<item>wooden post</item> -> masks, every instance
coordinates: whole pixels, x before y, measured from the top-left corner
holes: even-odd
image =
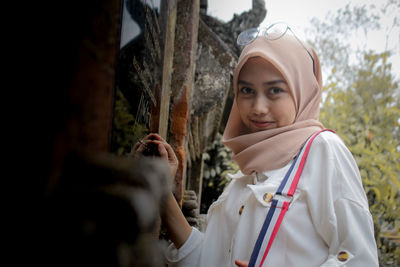
[[[172,66],[174,51],[175,30],[177,7],[177,0],[164,0],[162,6],[161,10],[162,14],[162,18],[164,21],[164,23],[160,24],[164,26],[163,33],[163,56],[162,77],[159,100],[160,98],[160,106],[158,128],[158,133],[165,139],[167,139],[168,123],[170,102],[171,90],[171,82]]]

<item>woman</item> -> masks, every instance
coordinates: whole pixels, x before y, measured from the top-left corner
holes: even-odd
[[[243,50],[234,73],[234,88],[235,98],[223,137],[224,142],[233,152],[233,160],[240,166],[240,171],[233,176],[230,184],[216,202],[210,206],[207,217],[206,233],[201,233],[187,223],[172,195],[163,210],[162,218],[173,242],[166,253],[166,258],[171,266],[246,266],[251,258],[250,266],[267,266],[378,266],[377,252],[373,231],[373,223],[357,166],[351,154],[339,137],[334,132],[324,131],[313,137],[299,181],[292,197],[287,197],[288,208],[267,252],[257,262],[256,244],[266,244],[263,240],[257,241],[269,211],[274,199],[279,198],[278,189],[287,173],[291,171],[297,155],[310,136],[325,128],[318,120],[322,81],[319,60],[313,49],[307,47],[294,35],[287,33],[288,27],[282,33],[271,33],[271,27],[263,32],[251,30],[240,35],[238,42],[246,45]],[[155,138],[161,156],[168,161],[173,175],[177,165],[176,157],[170,146],[160,136],[152,134],[143,139],[146,144]],[[145,146],[137,144],[137,152],[143,152]]]

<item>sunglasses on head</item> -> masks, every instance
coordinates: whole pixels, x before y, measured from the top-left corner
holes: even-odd
[[[315,76],[315,63],[314,59],[312,55],[308,50],[303,43],[295,34],[292,30],[287,24],[282,22],[278,22],[271,25],[267,27],[255,28],[248,29],[239,34],[237,40],[237,44],[243,46],[247,45],[254,41],[258,36],[263,36],[269,40],[275,40],[279,39],[285,35],[289,30],[295,38],[305,50],[311,58],[313,66],[313,72]]]

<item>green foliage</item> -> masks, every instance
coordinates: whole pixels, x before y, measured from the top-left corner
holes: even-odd
[[[387,63],[389,52],[378,54],[370,52],[365,54],[364,59],[358,70],[354,75],[354,82],[347,88],[338,87],[338,84],[345,84],[333,73],[324,89],[326,95],[320,115],[320,119],[326,127],[334,129],[347,145],[354,156],[360,170],[365,190],[369,199],[370,209],[373,216],[378,247],[381,254],[380,260],[382,264],[390,262],[400,264],[399,249],[395,250],[394,242],[400,231],[400,215],[399,211],[400,201],[400,140],[399,135],[400,105],[400,95],[398,83],[394,81],[391,72],[391,65]],[[394,253],[398,253],[395,259]]]
[[[218,133],[210,148],[203,155],[204,166],[203,169],[203,185],[202,194],[201,213],[207,213],[208,208],[219,196],[223,191],[227,185],[231,180],[228,174],[236,173],[239,169],[238,165],[231,160],[232,153],[222,142],[222,136]]]
[[[118,88],[116,91],[116,97],[114,111],[113,126],[112,130],[111,151],[115,155],[120,156],[128,154],[135,142],[141,138],[147,133],[148,129],[144,126],[136,122],[134,117],[129,111],[130,107],[128,102],[124,96]]]
[[[399,247],[400,237],[400,133],[399,129],[400,115],[400,92],[398,82],[393,78],[391,67],[388,61],[391,55],[390,51],[379,53],[365,50],[365,44],[360,42],[357,46],[349,42],[355,38],[367,40],[369,31],[379,29],[386,34],[386,39],[380,40],[388,49],[388,41],[391,34],[398,32],[400,25],[397,16],[400,7],[400,3],[395,0],[387,0],[381,3],[380,7],[373,5],[352,6],[348,5],[334,13],[329,13],[325,20],[313,19],[311,28],[308,32],[312,35],[313,42],[322,64],[324,76],[328,77],[325,81],[320,119],[326,127],[334,129],[343,140],[352,153],[359,167],[365,191],[366,191],[375,228],[375,235],[378,247],[380,266],[400,266],[400,251]],[[400,38],[395,34],[391,38]],[[386,23],[390,20],[391,24]]]

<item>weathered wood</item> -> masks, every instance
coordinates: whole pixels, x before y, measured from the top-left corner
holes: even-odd
[[[186,136],[190,111],[191,96],[193,93],[195,64],[195,59],[197,48],[198,23],[199,17],[199,0],[179,0],[177,8],[178,16],[176,22],[174,62],[174,70],[172,78],[171,114],[170,115],[169,141],[174,149],[179,161],[178,170],[175,179],[175,196],[178,202],[182,204],[182,200],[186,179],[187,151],[185,151]]]
[[[169,112],[171,89],[171,75],[173,71],[172,65],[174,53],[175,31],[177,7],[177,0],[166,0],[166,10],[162,10],[161,12],[167,12],[162,16],[165,20],[163,31],[163,47],[164,45],[163,54],[162,78],[160,92],[160,104],[159,119],[158,132],[163,138],[167,139],[168,124]]]

